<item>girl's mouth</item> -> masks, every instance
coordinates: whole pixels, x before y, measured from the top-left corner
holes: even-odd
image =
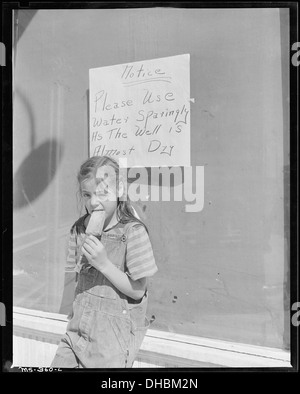
[[[99,205],[99,206],[91,210],[91,213],[97,211],[104,211],[104,208],[103,207]]]

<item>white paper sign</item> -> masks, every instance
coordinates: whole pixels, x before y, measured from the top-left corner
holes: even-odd
[[[127,158],[127,167],[186,166],[190,166],[190,74],[189,70],[190,60],[189,54],[91,69],[89,70],[90,86],[90,156],[96,156],[109,155],[116,159]]]

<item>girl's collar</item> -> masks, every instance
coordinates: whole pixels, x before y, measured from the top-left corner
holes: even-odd
[[[119,227],[120,222],[119,221],[113,225],[112,226],[107,228],[104,230],[103,229],[103,233],[104,231],[105,233],[111,231],[109,230],[115,229],[118,225]]]

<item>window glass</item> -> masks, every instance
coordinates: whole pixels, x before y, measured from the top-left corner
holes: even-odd
[[[149,317],[155,319],[151,327],[160,330],[286,349],[289,345],[289,278],[288,197],[289,181],[287,100],[287,66],[282,60],[282,45],[287,45],[288,25],[282,25],[282,12],[277,9],[178,9],[153,8],[147,9],[55,10],[20,10],[15,13],[14,36],[15,41],[14,62],[13,149],[14,185],[13,289],[14,305],[44,311],[68,313],[72,300],[75,275],[65,278],[66,250],[70,227],[82,213],[77,200],[76,175],[80,165],[88,156],[88,109],[89,69],[134,61],[190,53],[191,93],[191,159],[194,193],[196,189],[196,166],[204,167],[204,189],[198,191],[204,198],[204,208],[198,212],[186,212],[186,201],[146,201],[135,204],[137,211],[148,227],[159,271],[149,281],[150,296]],[[187,181],[187,172],[182,168],[182,187]],[[140,182],[150,186],[151,180],[145,176]]]

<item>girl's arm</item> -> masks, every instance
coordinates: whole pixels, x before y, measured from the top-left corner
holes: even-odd
[[[146,278],[142,278],[134,281],[125,273],[121,271],[109,260],[105,249],[102,243],[95,236],[91,235],[86,238],[86,239],[84,244],[82,248],[83,253],[86,257],[91,265],[102,273],[116,288],[127,296],[136,300],[141,299],[145,293],[147,282]]]
[[[127,296],[136,300],[140,299],[144,296],[146,288],[147,282],[146,278],[142,278],[134,281],[125,273],[119,270],[113,263],[109,261],[104,269],[100,272],[120,291]]]

